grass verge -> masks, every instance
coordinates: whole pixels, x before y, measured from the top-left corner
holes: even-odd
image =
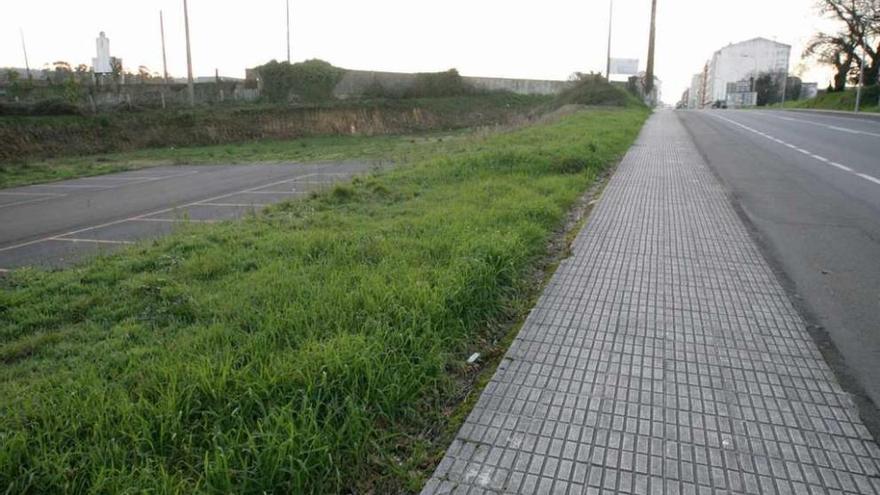
[[[789,101],[785,103],[784,108],[793,108],[848,111],[853,111],[855,107],[856,93],[856,89],[847,89],[846,91],[838,92],[828,92],[821,94],[815,98],[806,100]],[[868,112],[880,112],[880,106],[878,106],[878,97],[880,97],[880,86],[875,85],[863,88],[861,107],[861,111]],[[773,107],[781,108],[783,106],[778,104]]]
[[[417,490],[423,475],[416,467],[430,460],[430,434],[449,419],[443,409],[460,391],[457,376],[467,355],[528,292],[530,272],[568,211],[599,173],[629,148],[648,113],[644,108],[582,111],[553,123],[469,140],[455,151],[363,178],[306,201],[284,204],[243,222],[201,226],[60,272],[19,270],[0,281],[0,460],[0,484],[17,493],[76,492],[256,492],[313,493]]]

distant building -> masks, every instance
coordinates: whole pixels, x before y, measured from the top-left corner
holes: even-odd
[[[763,38],[756,38],[746,41],[729,45],[715,52],[709,64],[706,74],[706,93],[704,97],[704,105],[719,101],[728,101],[728,84],[737,83],[755,78],[762,74],[787,74],[790,60],[791,46]],[[734,98],[741,98],[740,94]]]
[[[103,31],[102,31],[96,41],[96,57],[92,59],[93,63],[93,69],[96,74],[109,74],[113,72],[112,62],[110,54],[109,40]]]
[[[799,97],[803,100],[816,98],[818,95],[818,83],[804,83],[801,85],[801,89]]]
[[[695,109],[702,108],[703,104],[703,100],[704,74],[701,72],[692,76],[691,84],[688,93],[687,109]]]

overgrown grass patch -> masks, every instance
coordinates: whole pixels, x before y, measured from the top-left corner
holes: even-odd
[[[0,280],[0,485],[16,493],[89,492],[220,492],[335,493],[417,489],[423,473],[409,471],[426,452],[424,437],[412,432],[429,431],[445,418],[438,407],[456,394],[454,372],[487,330],[523,293],[529,268],[545,252],[548,239],[596,174],[627,150],[647,115],[644,108],[580,112],[553,123],[470,140],[454,153],[426,157],[416,163],[367,176],[304,201],[283,204],[258,217],[235,223],[195,226],[164,239],[62,271],[19,270]]]

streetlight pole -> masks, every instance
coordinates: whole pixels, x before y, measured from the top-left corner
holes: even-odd
[[[160,27],[162,50],[163,70],[164,82],[167,83],[168,81],[167,60],[166,57],[166,48],[165,43],[164,24],[163,13],[160,9]]]
[[[657,0],[652,0],[651,21],[650,26],[649,43],[648,58],[647,60],[645,88],[646,96],[651,94],[654,88],[654,62],[655,40],[656,14],[656,6]]]
[[[185,31],[186,37],[186,51],[187,59],[188,81],[188,98],[190,107],[194,107],[194,84],[192,66],[189,23],[188,18],[188,11],[187,0],[183,0],[184,8]]]
[[[287,61],[289,65],[291,61],[290,42],[290,1],[286,0],[286,29],[287,37],[286,35],[287,47]]]
[[[23,50],[27,76],[29,80],[32,78],[26,49],[25,39],[23,33],[23,31],[20,27],[20,36]]]
[[[615,0],[609,0],[609,15],[608,38],[607,47],[606,70],[606,80],[610,81],[611,50],[612,36],[613,7],[614,1]]]

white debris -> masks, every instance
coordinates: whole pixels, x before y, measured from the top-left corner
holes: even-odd
[[[480,358],[480,354],[478,353],[474,353],[467,359],[467,363],[469,364],[473,364]]]

